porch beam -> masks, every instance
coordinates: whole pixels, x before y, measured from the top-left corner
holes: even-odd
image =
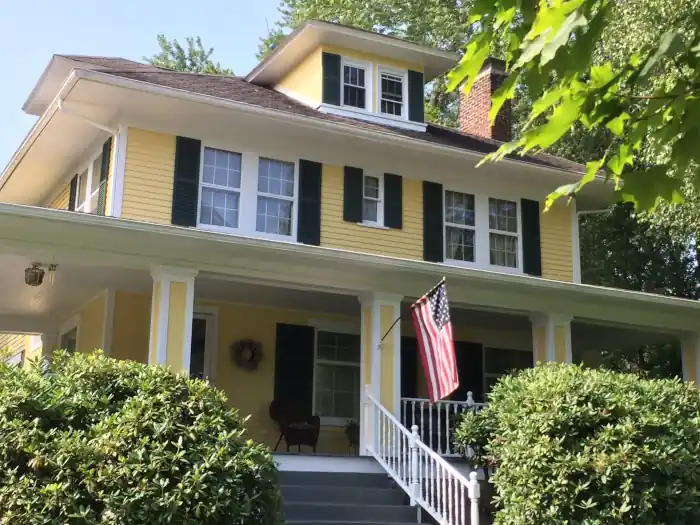
[[[153,282],[149,347],[149,365],[161,365],[168,366],[175,372],[190,373],[191,335],[194,304],[194,279],[199,271],[189,268],[183,268],[168,266],[156,266],[151,273]]]

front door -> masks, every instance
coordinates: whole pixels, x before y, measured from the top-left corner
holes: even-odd
[[[190,377],[203,379],[208,375],[207,364],[207,354],[206,350],[207,346],[207,325],[208,321],[205,316],[193,318],[192,327],[191,346],[190,369]]]

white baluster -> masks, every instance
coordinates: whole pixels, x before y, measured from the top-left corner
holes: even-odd
[[[450,409],[453,404],[449,403],[445,405],[445,413],[446,428],[445,435],[446,443],[445,454],[450,456],[450,414]]]
[[[460,503],[460,525],[466,525],[466,517],[465,508],[466,504],[465,497],[465,489],[464,485],[460,484],[460,495],[459,499]]]
[[[411,500],[410,505],[415,507],[419,489],[418,480],[418,449],[417,445],[418,435],[418,427],[414,424],[411,428],[410,448],[411,482],[411,492],[410,496]]]
[[[473,392],[468,390],[467,395],[467,399],[466,403],[469,409],[471,410],[475,410],[475,403],[473,397]]]
[[[416,416],[415,412],[416,406],[416,404],[415,400],[412,400],[411,403],[411,427],[416,424],[416,420],[415,422]],[[409,426],[407,425],[406,425],[407,427]]]
[[[471,472],[469,476],[468,492],[470,501],[470,525],[479,525],[479,508],[480,488],[476,472]]]
[[[438,402],[437,407],[437,450],[438,454],[442,454],[441,431],[442,426],[441,421],[441,415],[442,409],[445,404]]]
[[[425,431],[424,420],[424,403],[425,402],[421,401],[419,411],[420,409],[420,428],[419,428],[421,439],[424,439],[424,435],[423,432]]]
[[[428,407],[429,431],[429,442],[428,444],[430,448],[434,450],[433,441],[433,404],[429,403]]]

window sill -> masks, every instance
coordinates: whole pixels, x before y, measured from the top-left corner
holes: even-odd
[[[280,241],[290,243],[297,243],[297,239],[293,236],[287,236],[283,235],[244,231],[240,229],[236,229],[219,226],[204,224],[197,224],[197,229],[218,233],[243,237]]]
[[[521,275],[525,275],[522,268],[514,268],[489,264],[487,265],[481,265],[476,263],[456,260],[451,260],[445,257],[443,264],[455,267],[469,268],[474,269],[494,272]]]
[[[359,119],[378,124],[396,127],[413,131],[425,132],[427,127],[427,123],[410,121],[410,120],[393,116],[376,113],[350,106],[339,106],[323,103],[318,106],[318,110],[324,113],[351,118]]]
[[[376,229],[383,230],[389,230],[391,229],[387,227],[379,224],[367,222],[358,222],[360,223],[355,223],[359,226]]]
[[[343,428],[347,426],[350,421],[352,421],[352,418],[332,417],[322,416],[320,419],[321,426],[328,427]]]

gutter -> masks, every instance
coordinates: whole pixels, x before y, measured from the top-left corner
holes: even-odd
[[[216,242],[222,244],[271,250],[300,254],[324,261],[335,260],[340,262],[357,263],[369,266],[389,266],[393,269],[411,271],[435,277],[437,275],[459,279],[477,279],[482,281],[527,286],[535,289],[577,293],[592,297],[600,297],[643,302],[664,306],[690,308],[700,311],[700,301],[641,292],[559,281],[530,276],[496,272],[487,270],[451,266],[443,264],[403,259],[386,256],[361,253],[334,248],[315,246],[213,232],[198,229],[136,221],[126,219],[85,214],[48,208],[6,203],[0,203],[0,215],[50,220],[88,226],[119,229],[129,231],[163,235],[185,239]]]
[[[255,105],[192,92],[138,80],[130,79],[113,74],[91,70],[77,69],[73,73],[76,77],[101,83],[189,101],[228,109],[232,109],[288,122],[314,129],[323,128],[335,133],[356,137],[363,136],[371,140],[416,149],[421,149],[433,153],[446,153],[456,157],[480,160],[485,154],[475,151],[432,143],[421,139],[399,136],[385,131],[366,129],[344,123],[328,121],[312,117],[304,116],[266,108]],[[514,166],[544,170],[566,176],[572,181],[578,181],[583,174],[550,166],[506,158],[498,162]]]

